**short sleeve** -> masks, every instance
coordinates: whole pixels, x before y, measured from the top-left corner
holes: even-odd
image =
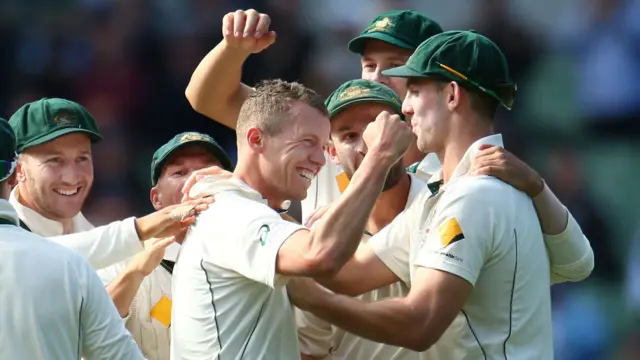
[[[276,263],[278,251],[283,243],[295,232],[307,228],[282,219],[276,211],[259,202],[236,196],[231,199],[227,196],[214,202],[213,211],[204,211],[198,222],[205,225],[199,229],[195,229],[194,235],[203,237],[206,251],[217,266],[222,266],[252,280],[273,287],[277,285],[285,285],[286,278],[276,278]],[[284,281],[275,281],[279,279]]]
[[[460,185],[452,188],[445,193],[437,204],[433,217],[425,227],[428,232],[415,260],[413,265],[444,271],[459,276],[474,285],[485,263],[492,242],[493,222],[498,220],[495,209],[487,199],[487,195],[482,192],[482,186],[464,186]]]
[[[375,253],[388,268],[406,284],[410,284],[410,213],[409,208],[401,213],[387,226],[370,238],[369,243]]]
[[[298,332],[298,336],[301,353],[317,358],[323,359],[329,355],[332,347],[333,330],[331,324],[323,320],[308,312],[295,308],[295,315]]]

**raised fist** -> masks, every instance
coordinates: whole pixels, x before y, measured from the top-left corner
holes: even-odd
[[[259,13],[252,9],[244,11],[240,10],[228,13],[224,16],[222,30],[224,38],[228,45],[237,48],[253,53],[259,53],[271,45],[276,41],[276,33],[270,30],[270,18],[268,15]]]
[[[368,147],[368,154],[375,153],[390,161],[390,164],[395,164],[404,154],[411,143],[413,134],[411,128],[406,122],[402,121],[399,115],[392,115],[386,111],[382,111],[376,118],[376,120],[368,124],[363,134],[363,139]]]

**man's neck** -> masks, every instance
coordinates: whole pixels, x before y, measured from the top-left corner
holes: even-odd
[[[50,220],[58,222],[62,225],[63,229],[63,234],[70,234],[74,232],[73,218],[67,219],[60,219],[49,216],[46,212],[42,210],[37,206],[35,201],[30,196],[28,191],[24,191],[22,187],[18,186],[16,189],[16,198],[19,203],[24,206],[28,208],[42,216]]]
[[[473,143],[482,138],[489,136],[493,134],[492,128],[489,126],[484,126],[481,124],[475,127],[469,126],[463,131],[450,138],[454,141],[448,141],[443,150],[437,152],[438,157],[442,165],[441,168],[443,182],[446,183],[450,180],[455,170],[467,151]]]
[[[376,201],[370,216],[368,220],[366,230],[372,234],[376,233],[386,226],[401,212],[405,209],[410,191],[411,183],[411,177],[406,173],[394,187],[386,191],[382,192]]]
[[[254,190],[261,194],[267,201],[268,206],[274,209],[280,209],[285,199],[277,199],[270,195],[272,192],[266,184],[266,182],[262,180],[257,172],[253,171],[245,171],[241,166],[240,168],[236,167],[236,171],[233,172],[233,177],[242,181],[246,183],[250,187]]]

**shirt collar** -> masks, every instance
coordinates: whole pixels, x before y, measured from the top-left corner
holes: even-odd
[[[6,219],[11,221],[17,225],[19,224],[18,216],[15,210],[12,205],[8,201],[4,199],[0,199],[0,218]]]
[[[411,183],[408,196],[407,198],[407,202],[405,207],[409,207],[414,201],[422,191],[426,185],[426,183],[417,176],[414,174],[409,174],[411,181]]]
[[[25,223],[33,233],[45,237],[50,237],[63,235],[63,226],[60,222],[46,218],[30,208],[23,205],[19,202],[19,194],[18,187],[15,187],[12,191],[8,202],[14,207],[19,219]],[[93,225],[79,212],[73,219],[73,233],[92,229]]]
[[[214,175],[207,176],[197,182],[192,188],[189,195],[192,199],[204,195],[214,195],[221,192],[230,191],[239,193],[243,196],[262,203],[268,206],[268,201],[257,191],[252,188],[245,182],[237,178],[227,178]],[[273,209],[279,213],[285,213],[292,202],[286,199],[282,204],[280,209]]]
[[[484,145],[499,146],[503,147],[502,134],[494,134],[480,139],[476,141],[469,147],[456,167],[448,183],[443,185],[442,178],[442,172],[439,171],[432,175],[427,184],[432,193],[436,193],[458,178],[466,174],[470,169],[481,146]]]

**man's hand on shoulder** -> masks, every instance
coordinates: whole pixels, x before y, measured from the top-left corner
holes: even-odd
[[[510,152],[499,146],[482,145],[470,169],[469,173],[473,175],[486,175],[495,177],[507,183],[517,189],[526,193],[529,197],[533,198],[540,194],[544,188],[544,181],[537,172]]]

